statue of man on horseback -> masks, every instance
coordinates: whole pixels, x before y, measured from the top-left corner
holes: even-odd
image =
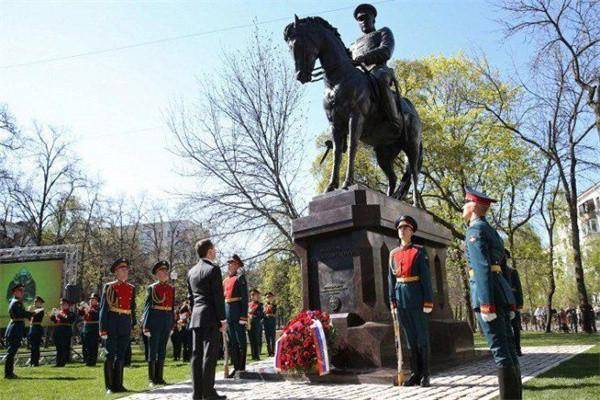
[[[364,35],[353,44],[350,50],[346,48],[337,30],[321,17],[295,18],[294,22],[285,27],[284,37],[294,58],[296,77],[302,84],[310,82],[315,78],[324,79],[325,89],[323,104],[330,125],[334,154],[333,165],[327,191],[333,191],[339,187],[339,173],[343,153],[348,151],[348,162],[346,176],[342,188],[346,189],[354,183],[354,167],[359,141],[373,147],[378,164],[388,179],[387,195],[403,199],[412,184],[413,188],[413,205],[417,205],[417,185],[422,163],[422,125],[416,109],[410,101],[390,89],[391,83],[395,82],[393,70],[387,67],[386,63],[391,57],[394,45],[393,35],[388,28],[376,30],[374,24],[377,11],[372,5],[362,4],[356,8],[354,14]],[[393,163],[401,152],[406,153],[405,171],[398,186]],[[316,60],[320,61],[322,71],[315,72]]]
[[[375,7],[369,4],[360,4],[354,11],[354,18],[358,21],[360,29],[364,34],[353,43],[350,48],[351,56],[356,66],[364,66],[374,77],[378,85],[380,101],[386,115],[394,126],[398,129],[402,128],[401,122],[396,103],[395,96],[391,89],[394,78],[394,71],[387,66],[387,61],[391,58],[394,48],[395,43],[392,31],[387,27],[376,30],[375,25],[375,19],[377,15],[377,11]]]

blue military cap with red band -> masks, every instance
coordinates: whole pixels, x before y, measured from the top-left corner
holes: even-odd
[[[465,201],[472,201],[479,204],[488,205],[498,201],[481,192],[466,186],[465,190],[466,194],[465,195]]]
[[[110,270],[113,274],[117,268],[129,268],[130,264],[129,260],[126,258],[121,257],[121,258],[116,259],[112,264]]]

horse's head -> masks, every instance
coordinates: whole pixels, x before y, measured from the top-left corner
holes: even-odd
[[[306,18],[300,19],[295,15],[295,21],[287,25],[284,31],[284,39],[287,43],[291,51],[294,58],[296,75],[296,79],[303,84],[312,81],[312,73],[319,54],[320,41],[316,37],[315,24],[312,23],[312,18]]]

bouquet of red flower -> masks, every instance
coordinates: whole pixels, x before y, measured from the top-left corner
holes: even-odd
[[[276,344],[275,366],[278,370],[311,373],[325,374],[329,372],[329,365],[327,345],[333,343],[334,330],[328,313],[317,310],[305,311],[304,310],[297,315],[284,327],[282,335]]]

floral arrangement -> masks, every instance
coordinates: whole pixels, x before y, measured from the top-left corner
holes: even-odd
[[[328,345],[333,343],[335,331],[333,327],[328,313],[317,310],[305,311],[301,312],[289,321],[284,328],[281,336],[276,345],[275,367],[279,370],[284,371],[325,374],[329,372]]]

